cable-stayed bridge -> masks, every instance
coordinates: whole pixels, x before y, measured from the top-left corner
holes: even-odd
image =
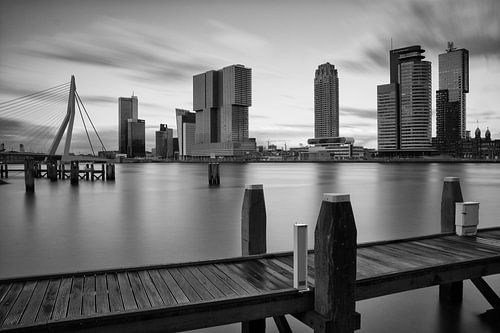
[[[98,150],[105,151],[106,149],[76,88],[75,77],[71,76],[71,81],[50,88],[0,103],[0,154],[7,154],[11,153],[44,155],[49,158],[61,155],[61,160],[70,160],[75,159],[71,146],[75,121],[82,123],[92,156],[96,156]]]

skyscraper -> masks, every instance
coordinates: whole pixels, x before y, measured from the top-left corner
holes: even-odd
[[[403,48],[390,50],[390,84],[379,85],[377,91],[378,147],[379,151],[403,150],[414,151],[431,149],[431,114],[431,62],[422,60],[426,57],[421,54],[425,52],[420,46],[410,46]]]
[[[193,147],[192,154],[198,156],[227,156],[242,155],[249,151],[255,150],[254,144],[248,139],[248,109],[251,104],[251,69],[240,65],[232,65],[216,71],[213,70],[193,76],[193,108],[196,113],[195,145]]]
[[[461,138],[465,140],[466,126],[466,95],[469,91],[469,51],[465,49],[458,49],[454,47],[453,42],[449,42],[445,53],[439,55],[439,89],[436,93],[436,131],[438,143],[444,144],[448,146]]]
[[[339,98],[338,75],[334,65],[327,63],[318,66],[315,72],[314,87],[314,111],[315,121],[314,134],[315,138],[328,137],[339,137]]]
[[[137,96],[131,96],[130,98],[120,97],[118,101],[119,110],[119,152],[122,154],[127,154],[128,157],[145,157],[145,121],[138,118],[138,100]]]
[[[179,150],[179,154],[180,158],[192,155],[192,148],[195,142],[196,114],[187,110],[181,109],[176,109],[177,134],[178,138]]]
[[[119,128],[118,132],[119,138],[119,154],[128,154],[127,144],[128,146],[128,119],[138,120],[138,100],[137,96],[131,96],[130,98],[122,97],[118,98],[119,116]]]
[[[171,158],[174,156],[173,139],[173,129],[168,128],[167,124],[160,124],[160,130],[155,132],[156,150],[156,156],[162,158]]]

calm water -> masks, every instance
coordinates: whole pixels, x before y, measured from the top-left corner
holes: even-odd
[[[349,192],[358,229],[358,242],[422,235],[439,232],[439,216],[442,181],[445,176],[460,176],[464,200],[480,202],[480,227],[500,226],[500,166],[496,164],[312,164],[221,164],[221,187],[211,188],[207,185],[206,164],[139,164],[117,165],[116,183],[82,181],[78,187],[70,186],[69,181],[52,183],[44,179],[36,181],[36,195],[26,196],[22,174],[11,173],[8,185],[0,185],[0,278],[24,275],[177,262],[240,255],[240,214],[245,184],[264,184],[268,224],[268,251],[290,250],[292,246],[292,225],[297,222],[309,224],[309,243],[313,246],[313,232],[323,192]],[[436,288],[430,288],[358,302],[357,309],[362,315],[362,332],[404,331],[409,332],[494,332],[493,324],[477,316],[490,308],[470,282],[466,282],[462,308],[440,309]],[[239,332],[238,324],[204,331],[217,332]],[[496,290],[500,290],[500,276],[486,278]],[[291,320],[294,331],[310,331],[296,321]],[[267,331],[277,331],[270,320]]]

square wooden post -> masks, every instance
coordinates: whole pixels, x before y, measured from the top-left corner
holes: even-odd
[[[241,233],[242,255],[250,255],[266,253],[266,212],[264,195],[263,190],[263,185],[246,185],[242,208],[241,227]],[[246,322],[242,322],[242,333],[265,333],[265,318]]]
[[[314,308],[324,319],[324,324],[314,329],[315,333],[331,332],[340,333],[351,333],[356,329],[355,296],[357,248],[357,232],[349,194],[326,193],[324,195],[315,231],[315,301]]]
[[[441,203],[441,232],[455,232],[455,222],[456,202],[463,202],[463,199],[460,185],[460,181],[458,177],[445,177],[444,179]],[[439,295],[440,301],[451,303],[458,303],[462,301],[463,295],[463,282],[461,281],[439,285]]]

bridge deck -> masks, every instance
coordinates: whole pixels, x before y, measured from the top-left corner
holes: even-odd
[[[79,329],[107,331],[174,331],[218,325],[290,313],[297,314],[313,309],[314,291],[299,292],[292,288],[293,259],[290,253],[281,253],[219,260],[146,267],[0,280],[0,331],[23,330],[65,331]],[[358,245],[356,300],[360,300],[423,287],[500,273],[500,228],[480,230],[477,237],[461,237],[451,234],[445,234],[399,240]],[[309,281],[314,287],[314,254],[309,254]]]

